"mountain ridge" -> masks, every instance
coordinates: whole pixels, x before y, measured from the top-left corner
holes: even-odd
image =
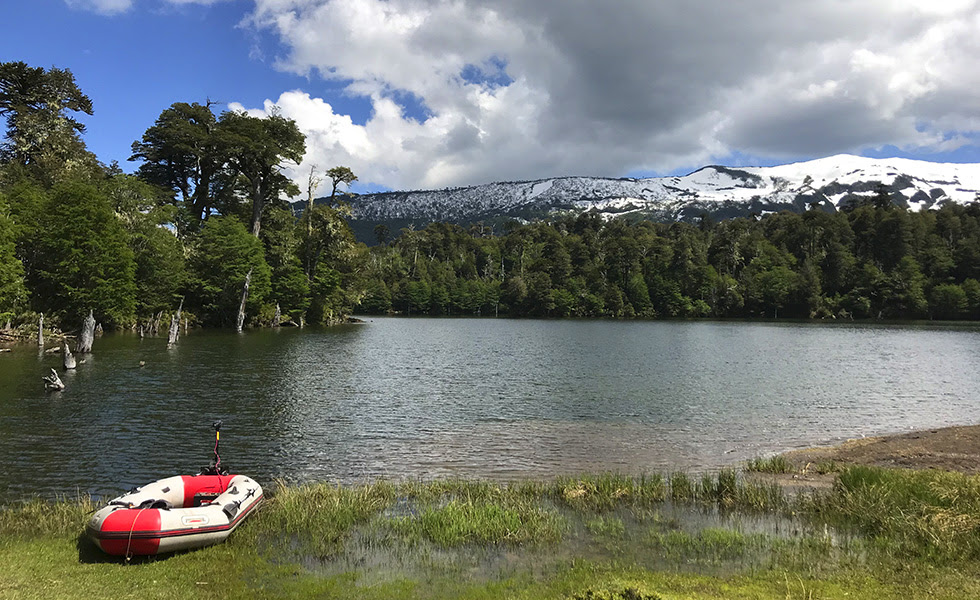
[[[650,219],[660,221],[690,221],[705,215],[718,219],[789,210],[799,212],[815,206],[828,211],[836,211],[886,190],[894,203],[910,210],[924,210],[946,200],[961,203],[973,202],[980,192],[980,163],[939,163],[901,158],[879,159],[840,154],[823,158],[768,167],[736,167],[709,164],[686,175],[644,178],[618,178],[567,176],[520,181],[497,182],[438,190],[391,191],[351,196],[354,228],[360,239],[371,239],[374,226],[384,223],[393,232],[404,226],[420,227],[437,220],[462,224],[484,222],[492,224],[512,219],[524,220],[593,211],[606,218]]]

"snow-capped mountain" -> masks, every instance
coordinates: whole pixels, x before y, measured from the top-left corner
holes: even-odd
[[[772,167],[735,168],[709,165],[685,176],[636,179],[615,179],[584,177],[567,177],[518,182],[496,183],[440,190],[374,193],[352,197],[353,217],[363,225],[389,222],[402,227],[410,222],[418,226],[434,221],[465,223],[511,218],[536,218],[559,212],[596,211],[609,218],[627,215],[664,221],[694,219],[706,213],[718,219],[784,210],[803,211],[815,203],[831,211],[873,194],[884,184],[896,204],[918,211],[946,200],[963,203],[973,201],[980,190],[980,164],[936,163],[898,158],[877,159],[846,155],[838,155],[821,159]]]

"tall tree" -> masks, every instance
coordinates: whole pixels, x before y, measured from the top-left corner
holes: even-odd
[[[23,279],[23,266],[15,254],[15,243],[13,222],[9,215],[7,204],[2,194],[0,194],[0,314],[7,313],[14,313],[24,306],[27,299],[27,294]]]
[[[125,230],[107,199],[93,184],[70,182],[54,187],[49,201],[44,207],[36,230],[28,234],[31,244],[37,251],[28,269],[27,280],[37,309],[53,311],[72,323],[80,322],[83,316],[93,309],[98,321],[113,325],[125,324],[135,316],[135,263]]]
[[[253,117],[244,112],[229,111],[222,114],[219,123],[220,142],[231,167],[238,175],[246,197],[251,206],[250,227],[252,234],[258,237],[261,230],[261,220],[266,206],[278,202],[283,195],[291,197],[299,193],[298,187],[282,173],[283,164],[288,161],[299,163],[305,152],[305,137],[293,120],[286,118],[275,112],[266,118]]]
[[[0,156],[3,162],[12,162],[32,169],[35,175],[43,178],[49,184],[65,171],[83,167],[94,168],[97,164],[93,155],[87,152],[79,135],[85,131],[85,126],[69,113],[93,114],[92,102],[78,87],[70,70],[66,69],[31,67],[22,61],[0,63],[0,115],[6,119],[6,139],[0,148]]]
[[[226,159],[221,150],[216,133],[217,120],[210,109],[210,105],[175,103],[161,113],[154,125],[147,129],[140,141],[133,143],[131,161],[144,161],[138,171],[139,176],[149,182],[170,190],[179,197],[179,202],[191,224],[195,225],[207,217],[213,209],[218,208],[219,197],[227,186],[228,178],[224,170]]]
[[[357,177],[350,168],[343,166],[337,166],[328,170],[326,174],[332,180],[332,187],[330,199],[330,205],[333,206],[335,201],[335,197],[339,187],[342,184],[349,187],[351,183],[357,180]]]
[[[231,326],[236,320],[244,283],[248,273],[252,272],[246,311],[249,316],[258,314],[271,289],[271,271],[264,257],[262,243],[248,232],[239,220],[233,217],[215,217],[207,220],[196,239],[189,260],[188,305],[208,324]]]

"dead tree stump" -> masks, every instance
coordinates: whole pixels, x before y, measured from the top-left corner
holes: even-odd
[[[78,346],[76,348],[76,352],[79,354],[91,353],[95,334],[96,322],[93,315],[93,313],[90,309],[90,313],[85,319],[83,323]]]
[[[63,365],[66,370],[72,369],[76,369],[76,360],[70,349],[69,345],[66,339],[62,339],[62,347]]]
[[[182,299],[176,313],[172,317],[169,330],[168,343],[168,348],[172,348],[177,342],[179,335],[179,328],[183,303],[183,299]]]
[[[241,300],[240,307],[237,318],[236,329],[238,333],[242,332],[245,316],[245,309],[252,272],[251,267],[246,276],[243,288],[243,292]]]
[[[56,371],[52,368],[49,375],[41,377],[44,382],[45,389],[49,391],[59,391],[64,390],[65,386],[58,375]]]

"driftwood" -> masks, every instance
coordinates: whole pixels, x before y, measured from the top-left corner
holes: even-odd
[[[183,299],[182,299],[176,313],[172,317],[169,330],[168,343],[168,348],[172,348],[178,340],[179,336],[179,328],[183,303]]]
[[[90,309],[90,313],[85,319],[83,323],[79,342],[76,348],[76,352],[79,354],[91,353],[94,339],[96,323],[92,312]]]
[[[63,365],[66,370],[76,368],[76,360],[69,347],[67,340],[63,339],[62,342],[62,348],[61,348],[63,360]]]
[[[279,304],[277,301],[275,312],[273,317],[272,326],[275,327],[279,327],[281,320],[281,309]]]
[[[53,368],[50,371],[50,375],[42,376],[42,380],[44,381],[45,389],[49,391],[59,391],[64,390],[65,386],[56,372]]]
[[[38,330],[37,335],[37,342],[39,347],[43,348],[44,344],[44,336],[43,334],[44,316],[42,312],[39,316]]]
[[[138,332],[140,340],[144,339],[144,329],[142,324],[139,324],[138,328]]]
[[[245,309],[252,272],[251,267],[246,276],[243,288],[243,292],[241,300],[240,307],[237,318],[236,330],[238,333],[242,332],[245,316]]]
[[[300,316],[299,326],[301,329],[304,328],[305,324],[305,320],[303,316]]]

